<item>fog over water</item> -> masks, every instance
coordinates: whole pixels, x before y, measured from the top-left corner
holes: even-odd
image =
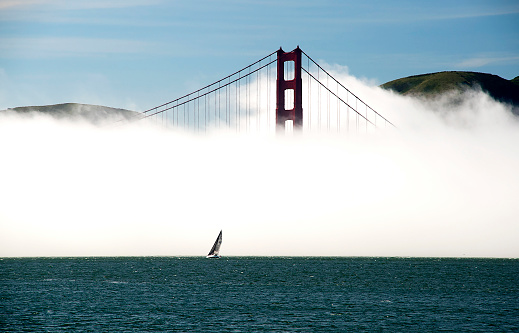
[[[499,103],[477,90],[447,95],[432,101],[400,96],[348,75],[338,68],[334,76],[396,125],[396,130],[385,129],[366,135],[305,134],[286,137],[230,133],[220,130],[201,135],[164,129],[143,122],[125,126],[97,126],[75,121],[55,120],[41,115],[25,118],[8,115],[0,116],[0,256],[206,255],[219,231],[223,229],[222,255],[436,256],[519,257],[519,174],[519,120],[512,115],[510,106]]]

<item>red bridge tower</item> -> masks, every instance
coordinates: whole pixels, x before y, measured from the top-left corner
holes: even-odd
[[[276,109],[276,129],[278,132],[285,131],[285,124],[287,120],[292,120],[294,130],[302,129],[303,121],[302,96],[302,87],[301,70],[302,66],[301,61],[301,50],[299,46],[291,52],[284,52],[281,47],[277,52],[277,56]],[[286,80],[284,73],[285,63],[290,61],[294,61],[294,78]],[[292,109],[286,109],[286,101],[285,99],[286,93],[290,99],[290,94],[293,94],[293,100],[294,104]]]

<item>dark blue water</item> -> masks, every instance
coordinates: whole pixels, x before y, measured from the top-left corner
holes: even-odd
[[[519,260],[495,259],[337,258],[291,258],[233,257],[221,259],[157,257],[120,257],[116,258],[5,258],[0,260],[0,332],[47,332],[70,331],[109,332],[182,331],[218,331],[241,332],[259,331],[316,332],[519,332]]]

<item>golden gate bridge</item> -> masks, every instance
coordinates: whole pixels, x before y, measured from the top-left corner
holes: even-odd
[[[312,132],[331,131],[353,133],[365,132],[382,127],[395,127],[392,123],[343,85],[321,66],[298,47],[290,52],[285,52],[282,48],[239,70],[219,80],[186,95],[144,111],[139,119],[147,119],[166,127],[175,127],[198,132],[204,132],[213,128],[229,128],[239,132],[271,132],[282,133],[302,130]]]

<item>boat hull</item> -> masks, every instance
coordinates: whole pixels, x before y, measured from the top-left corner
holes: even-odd
[[[206,258],[213,259],[218,259],[221,257],[217,255],[209,255],[207,256],[206,257]]]

